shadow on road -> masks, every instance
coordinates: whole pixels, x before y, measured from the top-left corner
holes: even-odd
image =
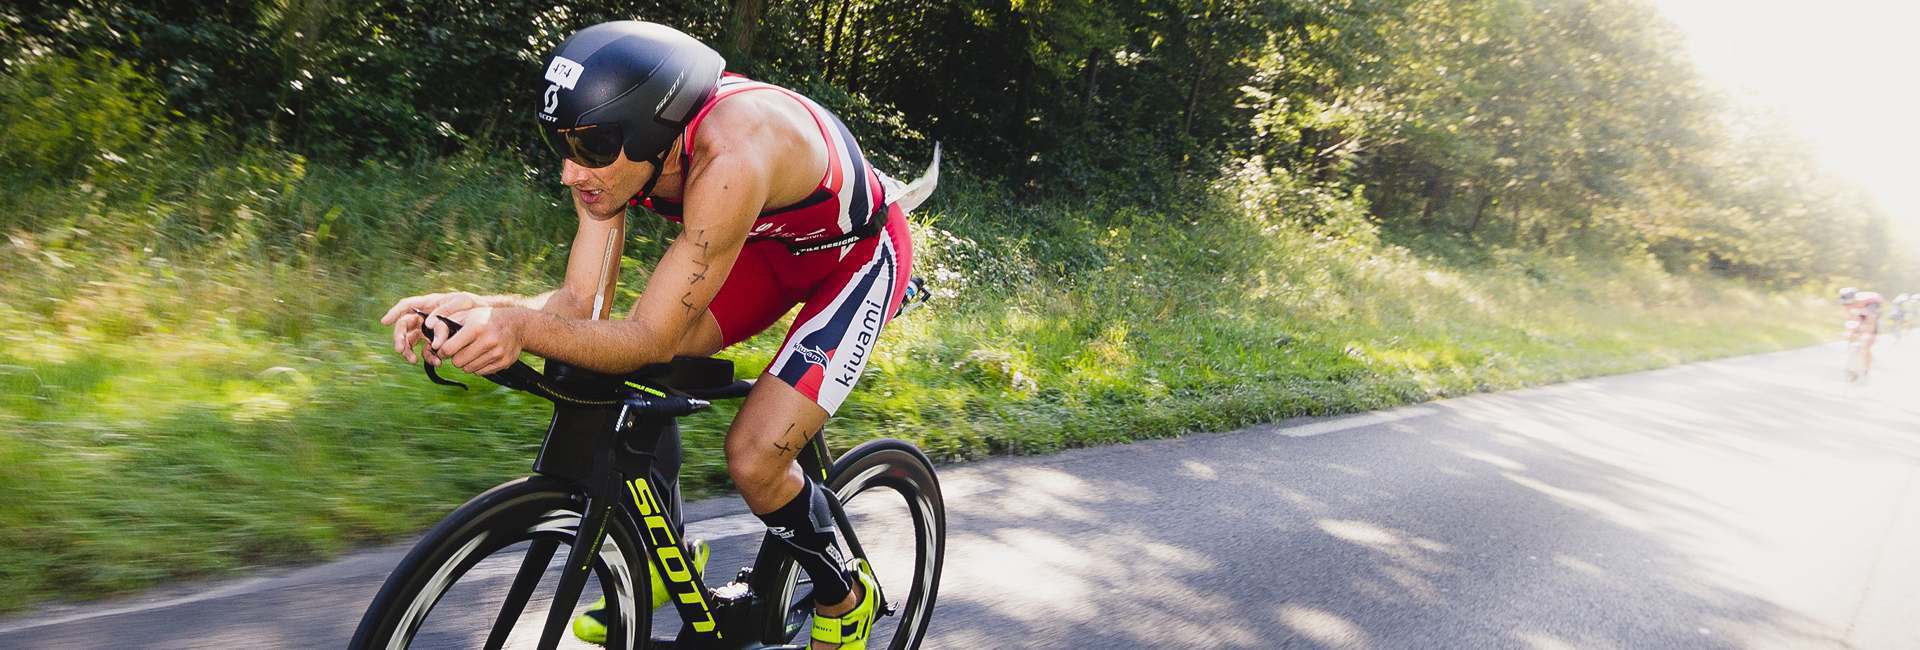
[[[1009,463],[977,477],[1003,488],[949,503],[954,531],[949,567],[978,567],[947,579],[933,638],[936,647],[1197,645],[1201,646],[1502,647],[1845,647],[1845,627],[1778,601],[1774,587],[1790,588],[1805,566],[1753,567],[1822,543],[1781,533],[1802,527],[1767,508],[1820,509],[1820,502],[1791,471],[1808,460],[1840,467],[1912,467],[1920,458],[1911,417],[1841,390],[1815,355],[1743,360],[1436,403],[1434,415],[1325,436],[1230,435],[1134,445],[1143,455],[1096,449],[1047,460]]]

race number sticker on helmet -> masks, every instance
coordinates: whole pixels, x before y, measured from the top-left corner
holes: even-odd
[[[568,90],[574,89],[584,69],[581,64],[565,57],[555,55],[545,73],[546,80]]]

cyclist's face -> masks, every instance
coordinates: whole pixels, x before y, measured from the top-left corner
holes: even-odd
[[[593,213],[599,215],[609,215],[625,207],[627,199],[638,193],[651,173],[653,164],[646,162],[634,162],[620,155],[612,164],[598,168],[588,168],[570,160],[563,160],[562,182],[570,188],[576,201]]]

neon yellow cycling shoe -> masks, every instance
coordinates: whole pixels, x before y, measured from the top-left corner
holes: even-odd
[[[597,645],[604,645],[608,628],[605,619],[606,600],[604,596],[597,600],[582,614],[573,619],[572,628],[574,635],[582,641]],[[650,585],[651,607],[656,609],[667,603],[670,596],[659,576],[649,563],[648,572]],[[711,552],[710,545],[704,540],[692,541],[694,564],[700,571],[704,572]]]
[[[838,617],[824,617],[816,612],[812,619],[810,637],[813,642],[833,644],[838,644],[839,650],[865,650],[872,626],[877,616],[878,604],[882,599],[871,567],[863,558],[857,561],[856,577],[861,591],[860,599],[853,609]]]

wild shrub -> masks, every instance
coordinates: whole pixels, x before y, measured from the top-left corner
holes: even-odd
[[[76,57],[40,57],[0,77],[0,173],[21,184],[71,180],[85,176],[91,170],[120,164],[153,139],[164,123],[164,106],[154,85],[128,65],[100,52],[88,52]]]

